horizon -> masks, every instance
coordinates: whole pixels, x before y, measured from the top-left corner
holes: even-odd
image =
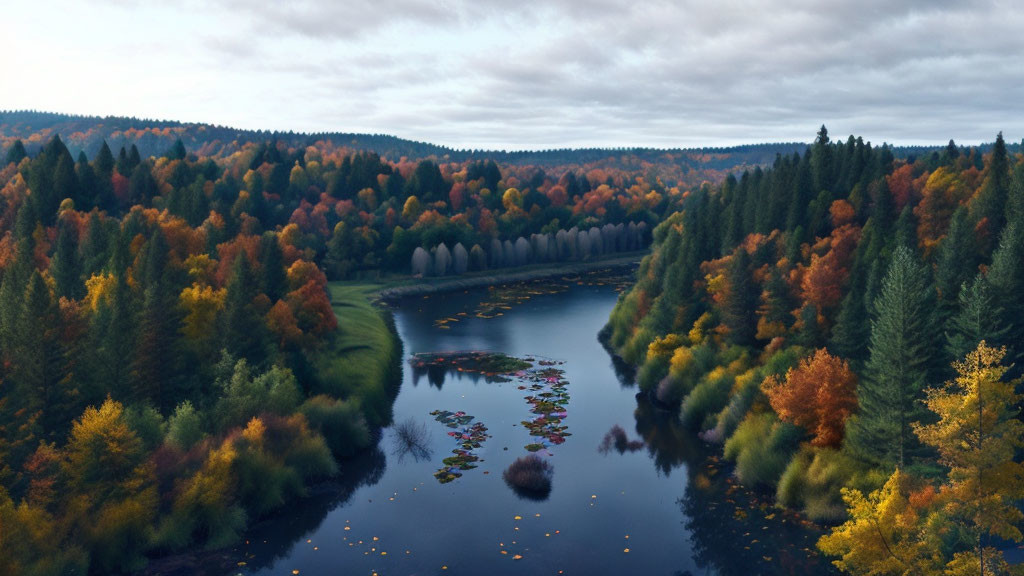
[[[316,131],[305,131],[282,129],[251,128],[201,121],[118,115],[99,115],[47,110],[13,109],[0,109],[0,115],[6,114],[29,113],[85,119],[124,119],[156,123],[176,123],[184,125],[205,125],[240,131],[262,132],[270,134],[292,134],[304,136],[321,136],[344,135],[393,137],[400,140],[444,148],[457,153],[473,152],[492,153],[539,153],[559,151],[610,150],[691,151],[713,149],[726,149],[762,145],[813,144],[814,138],[805,141],[797,140],[743,141],[721,145],[698,145],[683,147],[667,147],[636,145],[604,145],[556,146],[541,148],[522,148],[512,147],[490,148],[459,148],[446,143],[429,140],[418,140],[398,134],[382,132]],[[878,143],[861,134],[836,134],[824,124],[832,141],[846,141],[848,137],[862,138],[867,145],[878,146],[886,145],[895,149],[906,148],[937,148],[947,146],[951,139],[960,148],[984,147],[993,144],[996,138],[965,142],[952,137],[943,141],[898,143],[885,141]],[[1024,141],[1007,138],[1003,135],[1008,147],[1024,146]]]
[[[0,100],[6,107],[78,111],[89,115],[164,118],[275,131],[380,133],[462,149],[535,149],[598,147],[686,148],[805,140],[823,123],[835,134],[870,135],[870,141],[902,144],[991,141],[1001,129],[1014,142],[1024,131],[1017,104],[1024,99],[1024,73],[1015,56],[1024,50],[1024,9],[997,0],[971,4],[913,1],[895,7],[881,0],[826,7],[800,0],[775,0],[753,6],[735,0],[704,8],[692,3],[657,2],[638,5],[605,0],[596,5],[567,0],[517,7],[461,0],[430,6],[407,0],[330,2],[314,0],[283,6],[227,0],[166,6],[98,0],[58,2],[52,10],[18,2],[6,11],[10,25],[0,44],[13,57],[2,66],[9,81],[0,87]]]

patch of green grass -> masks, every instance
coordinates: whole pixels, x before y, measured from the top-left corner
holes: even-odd
[[[392,401],[401,380],[401,343],[395,331],[390,313],[373,305],[370,299],[380,287],[375,284],[330,283],[328,287],[332,307],[338,322],[338,332],[314,361],[318,391],[348,402],[357,402],[371,427],[390,423]]]

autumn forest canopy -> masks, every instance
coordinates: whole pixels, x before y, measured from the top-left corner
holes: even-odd
[[[823,126],[813,144],[768,144],[705,150],[570,150],[527,152],[460,151],[381,135],[264,133],[197,124],[0,111],[0,574],[110,573],[137,570],[154,557],[192,548],[229,546],[251,524],[345,468],[347,458],[372,444],[375,430],[389,424],[401,354],[387,315],[367,306],[348,324],[332,280],[460,275],[537,264],[554,265],[646,251],[634,287],[620,298],[602,338],[636,371],[639,387],[709,442],[720,444],[743,484],[773,493],[778,503],[836,527],[818,546],[852,574],[933,574],[1007,570],[1001,550],[1021,538],[1019,502],[1024,493],[1019,384],[1024,351],[1024,154],[1001,138],[981,147],[894,148],[854,138],[832,142]],[[371,340],[379,353],[373,361],[338,362],[356,338]]]
[[[1024,161],[1008,150],[1000,134],[988,155],[954,146],[915,158],[897,159],[890,150],[852,139],[832,143],[824,127],[806,153],[779,158],[768,171],[755,170],[694,191],[655,229],[653,250],[640,267],[636,285],[619,301],[604,335],[612,347],[638,369],[639,386],[667,407],[678,407],[682,420],[709,442],[721,443],[741,482],[775,494],[776,502],[837,526],[817,546],[850,574],[970,574],[1007,572],[1002,550],[1021,539],[1020,499],[1024,494],[1020,384],[1024,333]]]

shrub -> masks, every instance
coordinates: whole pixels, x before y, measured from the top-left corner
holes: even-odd
[[[156,409],[150,405],[143,406],[130,406],[124,410],[124,418],[142,442],[146,450],[152,450],[161,444],[164,438],[164,419]]]
[[[729,373],[713,373],[699,382],[692,392],[686,397],[682,404],[680,417],[683,423],[691,427],[697,427],[704,428],[707,421],[722,410],[729,401],[729,395],[735,378]]]
[[[337,400],[325,395],[318,395],[309,399],[300,407],[300,411],[305,417],[310,426],[321,434],[334,455],[341,458],[349,457],[370,444],[371,438],[367,423],[360,410],[358,405]]]
[[[760,485],[773,487],[777,484],[789,461],[791,454],[796,450],[801,434],[798,428],[790,424],[779,421],[773,414],[767,413],[756,414],[751,413],[741,423],[734,434],[726,442],[724,449],[725,457],[736,463],[736,474],[740,481],[750,486]]]
[[[194,445],[201,440],[204,435],[202,427],[200,415],[195,409],[190,401],[185,401],[178,405],[174,413],[168,420],[166,441],[183,451],[187,451]]]
[[[518,495],[533,499],[545,499],[550,494],[552,483],[553,468],[546,460],[534,454],[518,458],[503,473],[504,480]]]
[[[841,451],[832,449],[816,449],[806,445],[793,457],[779,481],[777,492],[777,499],[780,504],[788,507],[801,509],[811,519],[819,521],[838,521],[845,517],[846,509],[840,493],[841,489],[862,474],[861,465]]]
[[[743,373],[736,378],[733,391],[727,405],[718,413],[714,429],[703,435],[705,440],[713,442],[722,442],[727,438],[731,436],[750,410],[760,393],[760,384],[762,380],[761,368]]]

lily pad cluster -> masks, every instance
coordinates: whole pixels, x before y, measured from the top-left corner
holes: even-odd
[[[515,377],[525,383],[518,387],[531,393],[524,398],[530,407],[530,411],[535,417],[530,420],[523,420],[522,424],[536,440],[524,447],[532,453],[544,450],[551,446],[563,444],[570,434],[564,422],[568,415],[567,406],[569,402],[568,381],[564,379],[564,371],[556,367],[556,363],[541,361],[541,367],[535,370],[515,372]]]
[[[533,367],[531,362],[499,353],[479,351],[466,351],[462,352],[430,353],[415,354],[409,361],[415,377],[424,374],[443,380],[444,373],[452,372],[478,374],[493,382],[504,382],[509,381],[507,375],[521,370],[525,370]]]
[[[474,417],[461,411],[455,412],[444,410],[436,410],[430,413],[436,420],[452,430],[447,433],[456,443],[456,447],[452,451],[452,455],[443,459],[443,466],[433,474],[442,485],[462,476],[462,472],[478,467],[476,463],[482,461],[475,452],[489,436],[487,432],[487,427],[481,422],[473,422]]]

